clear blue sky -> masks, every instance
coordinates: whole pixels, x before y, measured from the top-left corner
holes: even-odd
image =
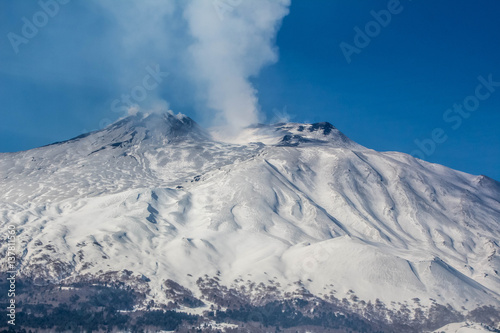
[[[354,47],[355,27],[377,29],[371,11],[388,10],[388,1],[292,0],[290,14],[285,18],[277,39],[280,57],[279,62],[263,69],[260,75],[252,80],[259,93],[260,104],[270,122],[284,112],[295,122],[329,121],[352,139],[370,148],[418,154],[426,160],[474,174],[484,174],[500,181],[500,87],[479,88],[481,99],[475,98],[480,76],[500,83],[500,2],[494,0],[474,1],[466,0],[444,1],[418,0],[402,0],[387,25],[371,32],[370,44],[358,47],[348,63],[339,45],[344,42]],[[185,113],[206,126],[208,117],[197,111],[199,107],[188,79],[171,65],[176,58],[176,48],[163,49],[157,45],[143,45],[125,60],[121,33],[116,20],[92,2],[75,0],[60,6],[59,12],[15,53],[7,34],[11,32],[22,35],[23,17],[32,18],[41,8],[36,1],[5,0],[0,3],[0,151],[8,152],[28,149],[77,136],[83,132],[100,128],[119,117],[110,110],[110,102],[142,80],[147,64],[161,64],[168,57],[170,66],[161,67],[170,73],[158,89],[158,94],[169,101],[172,111]],[[468,101],[471,112],[462,109],[464,116],[449,109]],[[432,132],[441,128],[437,142],[430,144]],[[419,148],[415,140],[426,143],[425,149]],[[126,78],[121,74],[125,69],[130,73]],[[181,24],[176,29],[185,29]]]

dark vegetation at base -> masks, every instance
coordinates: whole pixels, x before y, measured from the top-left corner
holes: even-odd
[[[279,302],[275,301],[259,307],[251,306],[245,306],[235,310],[228,310],[224,312],[209,312],[208,317],[214,320],[223,322],[234,321],[245,323],[249,323],[250,327],[263,327],[267,328],[271,327],[290,328],[302,326],[313,326],[331,329],[345,329],[347,328],[356,332],[382,332],[383,325],[369,322],[356,315],[350,314],[337,314],[330,312],[322,312],[316,313],[312,316],[306,316],[301,312],[297,310],[292,301]]]
[[[173,311],[157,311],[122,313],[112,307],[97,309],[89,305],[81,308],[72,309],[66,303],[55,307],[39,304],[32,306],[23,306],[22,310],[16,314],[16,328],[20,328],[36,330],[42,329],[56,332],[73,331],[123,330],[130,329],[137,332],[141,332],[146,328],[168,330],[199,331],[189,328],[196,323],[201,323],[203,318]],[[297,326],[315,326],[327,329],[343,329],[348,328],[356,332],[376,332],[369,323],[358,318],[339,316],[323,313],[312,318],[306,317],[286,305],[275,302],[262,307],[246,307],[239,310],[229,310],[225,312],[218,312],[217,317],[212,313],[208,313],[208,318],[221,322],[233,322],[244,325],[252,332],[273,332]],[[8,326],[1,325],[1,327],[7,328]]]
[[[170,280],[164,282],[164,292],[173,300],[172,304],[161,307],[153,302],[147,307],[147,311],[131,311],[135,305],[143,303],[144,295],[123,284],[103,285],[95,285],[95,280],[91,283],[79,283],[67,288],[52,284],[38,285],[31,281],[18,279],[16,283],[16,323],[15,332],[44,330],[57,332],[70,331],[106,331],[130,329],[135,332],[141,332],[145,330],[174,330],[180,332],[219,332],[210,328],[209,321],[236,324],[243,329],[226,329],[226,332],[246,331],[251,332],[338,332],[418,332],[435,330],[449,323],[469,320],[494,327],[500,317],[499,311],[491,306],[483,306],[472,311],[466,316],[446,306],[433,304],[428,315],[418,310],[413,314],[406,306],[398,310],[389,310],[383,302],[367,303],[355,310],[351,309],[346,299],[340,300],[330,295],[325,301],[315,297],[304,290],[301,296],[285,300],[262,299],[262,305],[250,305],[250,301],[237,290],[220,285],[216,279],[199,280],[198,285],[203,294],[203,299],[217,304],[201,316],[189,315],[175,311],[179,306],[196,307],[202,306],[203,302],[195,297],[191,291]],[[1,320],[0,325],[0,332],[10,330],[6,320]],[[8,290],[4,280],[0,280],[0,290]],[[272,295],[271,290],[264,289],[266,295]],[[5,309],[8,304],[3,302],[0,307]],[[201,331],[197,329],[201,324],[205,328]],[[389,325],[387,321],[388,317],[393,322]],[[221,307],[228,308],[221,312]]]
[[[70,309],[67,304],[62,304],[55,308],[38,308],[38,312],[26,312],[27,308],[16,314],[16,328],[11,331],[18,332],[21,328],[27,331],[48,330],[55,332],[106,331],[116,330],[123,331],[128,328],[134,332],[142,332],[145,327],[150,327],[163,330],[176,330],[183,324],[195,323],[198,317],[172,311],[157,311],[126,313],[121,313],[116,310],[111,308],[98,311],[90,308]],[[9,332],[9,327],[4,320],[0,327],[5,328],[4,332]]]
[[[296,309],[295,301],[272,302],[262,306],[243,306],[238,309],[229,309],[225,311],[209,311],[202,317],[169,310],[165,311],[161,310],[128,312],[121,312],[110,302],[107,307],[96,306],[90,303],[81,304],[77,307],[61,304],[55,307],[46,304],[28,305],[21,305],[20,310],[16,315],[16,328],[11,332],[30,331],[47,330],[56,332],[105,331],[129,329],[133,332],[142,332],[146,329],[153,330],[175,330],[181,332],[202,332],[195,327],[209,320],[221,323],[234,323],[251,332],[295,332],[300,327],[314,328],[313,332],[421,332],[424,326],[415,324],[395,323],[388,325],[381,322],[370,322],[358,315],[346,313],[333,313],[326,309],[307,316]],[[492,312],[494,308],[484,307],[476,313],[475,319],[483,318],[487,321],[495,318],[498,313]],[[2,320],[0,332],[9,332],[9,326]],[[203,329],[204,332],[218,332],[217,329]],[[242,330],[236,329],[226,329],[226,332],[237,332]],[[475,320],[468,317],[459,320]],[[8,304],[0,304],[3,309]]]
[[[326,304],[313,314],[307,316],[297,309],[297,302],[304,308],[308,308],[308,302],[303,300],[292,300],[281,302],[272,302],[260,307],[248,306],[222,312],[208,312],[206,317],[219,322],[229,322],[234,321],[247,324],[252,327],[268,328],[277,327],[283,329],[307,326],[325,329],[327,331],[343,330],[357,332],[415,332],[432,331],[453,322],[471,321],[481,323],[491,331],[500,333],[500,330],[493,329],[500,313],[494,307],[484,306],[473,311],[466,317],[444,306],[435,306],[432,311],[432,318],[425,320],[419,318],[402,320],[394,315],[390,315],[393,321],[390,325],[380,319],[373,319],[380,314],[373,312],[370,321],[357,314],[344,311],[339,313]]]

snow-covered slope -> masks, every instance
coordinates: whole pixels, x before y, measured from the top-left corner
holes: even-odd
[[[145,292],[147,299],[159,304],[168,302],[172,295],[165,291],[165,281],[171,280],[192,291],[195,297],[205,297],[203,283],[214,276],[218,284],[237,291],[250,302],[263,302],[267,299],[283,299],[300,295],[325,299],[345,299],[345,306],[362,312],[367,303],[383,302],[388,309],[398,309],[402,306],[427,310],[434,304],[450,305],[457,311],[465,312],[486,305],[500,306],[500,184],[485,176],[470,175],[395,152],[379,152],[357,145],[328,123],[261,125],[245,129],[234,144],[217,141],[188,117],[167,113],[160,115],[136,115],[120,121],[103,130],[87,134],[71,140],[23,152],[0,154],[0,230],[3,236],[9,223],[17,225],[20,273],[35,280],[66,284],[87,279],[120,279]],[[2,242],[0,253],[6,253],[7,244]]]
[[[439,329],[434,331],[433,333],[467,333],[492,332],[492,331],[478,324],[465,322],[463,323],[455,323],[449,324]]]

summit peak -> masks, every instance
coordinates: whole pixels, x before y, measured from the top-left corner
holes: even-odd
[[[243,144],[253,142],[260,142],[267,145],[286,146],[324,145],[355,149],[364,148],[351,140],[329,122],[321,122],[309,124],[307,123],[291,123],[261,124],[252,125],[242,130],[240,134],[232,140],[235,143]]]

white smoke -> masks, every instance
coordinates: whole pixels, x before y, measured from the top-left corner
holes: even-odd
[[[216,111],[230,127],[236,129],[255,123],[259,120],[259,106],[256,91],[249,81],[249,78],[258,74],[262,67],[277,61],[277,54],[274,42],[283,17],[287,15],[290,0],[248,0],[232,1],[233,7],[230,2],[197,0],[191,0],[184,12],[184,16],[188,22],[191,35],[195,38],[194,44],[188,49],[194,66],[192,72],[194,77],[204,83],[207,90],[207,106]]]
[[[156,0],[134,1],[124,1],[96,0],[96,4],[112,14],[115,33],[111,35],[115,44],[121,45],[120,50],[113,53],[121,72],[117,80],[125,91],[135,84],[147,65],[153,63],[158,63],[164,71],[173,72],[173,77],[188,77],[190,84],[187,88],[194,89],[197,102],[203,105],[200,109],[211,112],[212,125],[226,126],[235,130],[262,120],[256,91],[249,79],[257,75],[264,66],[276,62],[278,58],[274,42],[282,20],[288,13],[291,0],[178,0],[164,1]],[[157,89],[153,98],[155,103],[164,98],[165,90]]]

